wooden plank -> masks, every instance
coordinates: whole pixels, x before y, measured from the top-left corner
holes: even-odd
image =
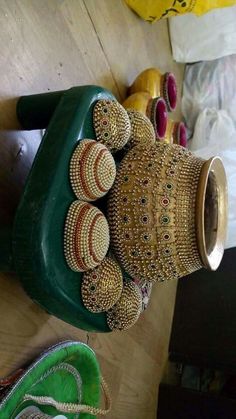
[[[173,61],[170,47],[167,20],[163,20],[153,24],[143,21],[129,9],[123,0],[99,0],[99,10],[97,0],[84,0],[84,3],[93,22],[102,47],[110,66],[113,75],[119,87],[120,94],[123,100],[126,95],[126,89],[140,72],[149,67],[158,67],[163,72],[173,72],[176,76],[178,86],[181,93],[184,66],[176,63]],[[175,116],[177,119],[181,116],[179,105]]]
[[[89,342],[95,350],[98,355],[101,362],[104,375],[111,384],[112,395],[114,402],[114,406],[112,418],[117,419],[128,417],[138,419],[152,419],[156,418],[158,387],[168,355],[168,345],[175,299],[176,285],[176,281],[156,285],[153,288],[152,299],[147,310],[141,317],[135,326],[128,331],[120,333],[114,333],[111,335],[90,334],[90,338]]]

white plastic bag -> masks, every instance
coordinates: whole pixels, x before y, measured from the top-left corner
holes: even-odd
[[[206,60],[211,60],[236,53],[236,6],[219,9],[215,9],[200,17],[190,14],[175,17],[171,18],[169,23],[171,44],[172,46],[173,58],[178,62],[188,63]]]
[[[197,118],[200,112],[207,108],[214,108],[218,110],[225,109],[236,126],[236,93],[236,54],[217,60],[193,64],[186,66],[183,88],[182,107],[182,112],[188,129],[191,135],[192,135]]]
[[[215,155],[221,156],[226,172],[228,184],[228,228],[226,244],[226,248],[235,247],[236,245],[236,129],[233,120],[226,111],[207,108],[200,113],[196,123],[193,137],[191,141],[189,141],[189,148],[193,151],[196,156],[207,159]]]

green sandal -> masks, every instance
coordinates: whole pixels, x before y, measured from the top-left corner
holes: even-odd
[[[40,419],[53,418],[62,419],[66,418],[71,419],[91,419],[98,415],[105,415],[109,412],[111,403],[109,393],[106,385],[100,373],[98,362],[94,353],[87,345],[79,342],[67,341],[58,344],[50,348],[39,357],[21,376],[2,399],[0,403],[0,419]],[[105,409],[99,409],[100,399],[100,386],[102,386],[106,399],[106,404]]]

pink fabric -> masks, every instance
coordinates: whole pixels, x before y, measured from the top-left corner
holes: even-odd
[[[155,128],[158,138],[163,139],[166,133],[167,123],[167,110],[165,102],[161,97],[157,102],[156,105],[155,113],[156,119],[156,126]]]
[[[182,122],[180,122],[179,127],[179,139],[178,137],[179,145],[180,145],[186,148],[187,146],[187,133],[185,124]]]
[[[175,77],[172,73],[168,73],[167,76],[166,83],[166,87],[169,105],[170,105],[170,110],[172,111],[176,108],[177,102],[177,87]]]

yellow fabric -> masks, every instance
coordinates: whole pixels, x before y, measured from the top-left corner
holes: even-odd
[[[191,12],[197,15],[201,15],[213,9],[231,6],[236,4],[236,0],[125,0],[129,7],[133,9],[137,14],[145,20],[152,22],[160,19]]]

